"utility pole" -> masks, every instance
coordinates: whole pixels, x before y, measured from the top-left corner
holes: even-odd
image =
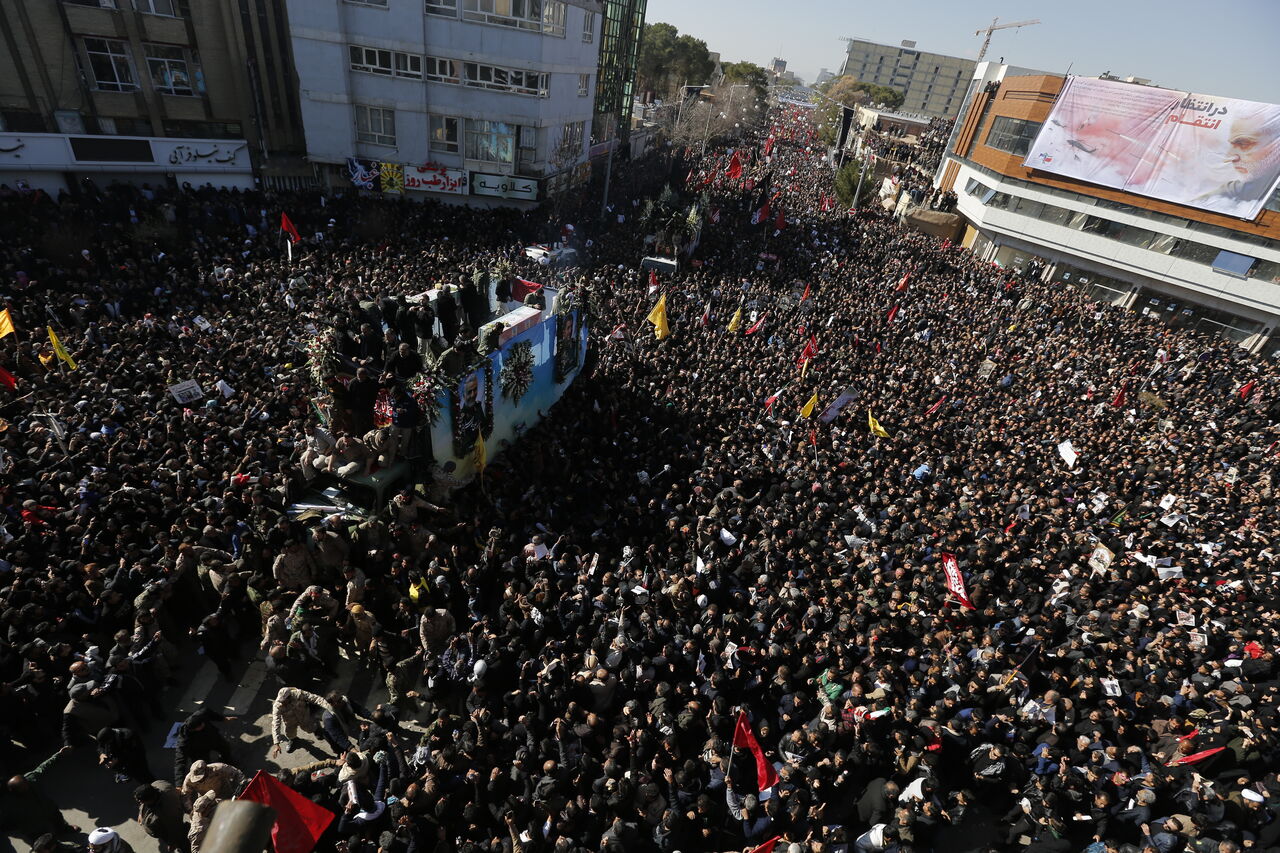
[[[855,193],[852,206],[855,210],[859,207],[860,195],[866,173],[868,162],[870,158],[868,153],[864,151],[863,156],[862,166],[859,179]]]
[[[601,211],[601,219],[604,219],[607,215],[611,175],[614,152],[617,142],[617,137],[610,140],[610,144],[606,168],[606,172]]]

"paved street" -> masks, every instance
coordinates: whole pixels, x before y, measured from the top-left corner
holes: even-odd
[[[333,757],[326,745],[316,743],[309,735],[300,735],[293,753],[282,753],[278,759],[270,759],[271,702],[279,684],[266,678],[265,666],[259,659],[241,666],[239,684],[229,684],[219,676],[215,666],[192,650],[182,660],[178,686],[167,691],[162,704],[174,708],[172,719],[163,726],[155,725],[145,736],[150,767],[158,778],[173,780],[174,750],[163,747],[171,725],[204,706],[241,719],[217,725],[237,747],[237,765],[250,777],[258,768],[273,771]],[[48,794],[62,805],[68,822],[86,831],[98,826],[111,826],[139,853],[158,853],[158,846],[133,819],[136,814],[131,794],[136,782],[114,782],[114,773],[96,765],[96,754],[86,746],[59,760],[44,774],[40,783]],[[329,686],[370,707],[387,699],[385,686],[375,670],[342,657],[338,658],[337,676]],[[24,841],[10,838],[14,850],[25,853],[31,848]],[[50,744],[37,752],[52,753],[59,744]]]

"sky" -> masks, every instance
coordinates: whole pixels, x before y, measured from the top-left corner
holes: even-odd
[[[976,59],[983,38],[973,34],[999,16],[1001,23],[1040,18],[1038,25],[995,32],[986,58],[1046,72],[1148,78],[1154,85],[1212,95],[1280,104],[1280,52],[1273,47],[1280,30],[1280,0],[1076,0],[1050,3],[1037,0],[899,0],[875,3],[846,0],[648,0],[646,22],[666,22],[704,41],[726,61],[751,61],[764,66],[775,56],[788,60],[788,68],[810,84],[822,67],[837,74],[844,55],[843,36],[896,45],[905,39],[916,40],[918,50]]]

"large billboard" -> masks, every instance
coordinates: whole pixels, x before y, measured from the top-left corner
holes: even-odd
[[[1091,78],[1070,77],[1032,145],[1024,165],[1031,168],[1171,202],[1250,220],[1256,218],[1280,181],[1280,106]]]

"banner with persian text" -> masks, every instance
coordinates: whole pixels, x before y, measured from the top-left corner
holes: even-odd
[[[1094,78],[1070,77],[1033,143],[1025,161],[1027,167],[1153,198],[1249,220],[1256,218],[1280,182],[1280,106]]]

